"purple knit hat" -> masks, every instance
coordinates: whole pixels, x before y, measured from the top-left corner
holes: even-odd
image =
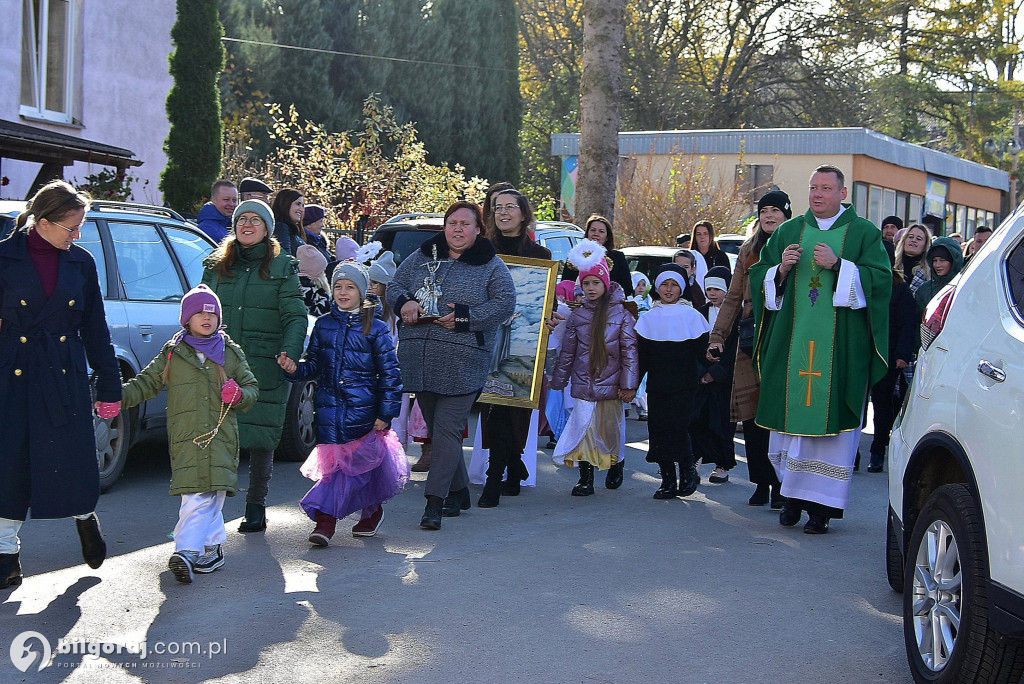
[[[221,304],[216,293],[205,284],[200,284],[189,291],[181,300],[181,308],[180,323],[184,328],[190,318],[197,313],[206,312],[214,313],[218,319],[218,326],[222,321],[222,315]]]

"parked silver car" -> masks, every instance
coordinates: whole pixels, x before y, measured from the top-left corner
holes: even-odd
[[[187,291],[201,281],[204,259],[216,246],[201,230],[172,210],[151,205],[94,201],[75,244],[89,250],[96,262],[108,326],[123,379],[131,378],[153,359],[166,341],[179,330],[180,300]],[[129,448],[148,432],[166,430],[166,394],[162,393],[157,398],[124,412],[112,420],[94,419],[101,488],[105,490],[114,484],[124,469]],[[290,397],[284,435],[277,455],[286,460],[303,460],[315,444],[312,403],[313,383],[295,383]],[[11,232],[17,214],[24,209],[24,202],[0,201],[0,239]]]

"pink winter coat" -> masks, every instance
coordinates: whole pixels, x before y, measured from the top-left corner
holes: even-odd
[[[618,389],[635,389],[639,387],[639,369],[636,334],[634,330],[635,318],[623,305],[625,298],[621,285],[613,282],[611,286],[607,325],[604,332],[608,358],[608,364],[597,377],[592,377],[589,368],[592,324],[596,303],[584,298],[582,305],[574,310],[567,320],[561,347],[552,382],[552,389],[565,389],[571,375],[572,384],[571,395],[575,398],[590,401],[598,401],[616,399]]]

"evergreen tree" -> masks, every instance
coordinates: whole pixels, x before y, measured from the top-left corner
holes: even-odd
[[[168,158],[167,165],[161,176],[160,187],[167,205],[185,211],[196,211],[220,172],[223,127],[220,116],[220,97],[217,84],[219,74],[224,65],[224,50],[220,39],[224,32],[219,20],[217,0],[177,0],[177,20],[170,33],[175,49],[169,57],[170,73],[174,81],[167,98],[166,109],[171,126],[164,148]]]

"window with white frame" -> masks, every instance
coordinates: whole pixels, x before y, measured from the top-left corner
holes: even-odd
[[[78,0],[23,0],[22,27],[21,93],[20,100],[22,116],[63,123],[73,123],[74,61],[74,3]]]

